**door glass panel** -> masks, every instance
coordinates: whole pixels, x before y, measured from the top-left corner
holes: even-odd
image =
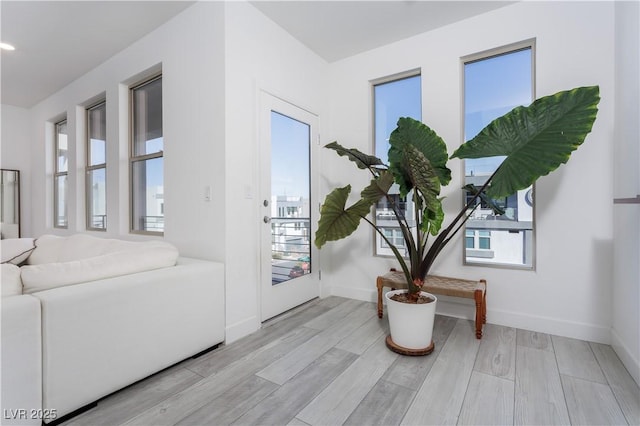
[[[307,274],[311,273],[310,216],[310,125],[271,110],[271,218],[272,286]]]

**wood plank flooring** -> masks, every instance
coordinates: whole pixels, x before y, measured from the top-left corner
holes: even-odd
[[[377,319],[375,304],[334,297],[311,302],[266,323],[258,332],[195,359],[187,360],[100,400],[95,408],[67,421],[64,425],[397,425],[455,424],[466,425],[550,424],[601,425],[640,424],[640,390],[610,346],[487,324],[483,340],[475,339],[473,322],[449,317],[437,316],[434,331],[435,351],[427,357],[406,357],[390,352],[383,343],[388,331],[387,318]]]

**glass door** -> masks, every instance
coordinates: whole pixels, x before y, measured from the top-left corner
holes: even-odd
[[[317,219],[311,208],[314,198],[312,172],[312,141],[317,139],[317,117],[304,110],[263,92],[262,97],[260,132],[261,219],[262,224],[261,241],[261,316],[263,321],[301,304],[319,295],[313,234]]]

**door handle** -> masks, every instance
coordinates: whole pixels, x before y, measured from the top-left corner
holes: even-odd
[[[271,217],[267,216],[264,216],[263,218],[263,222],[266,224],[270,223],[271,221]]]

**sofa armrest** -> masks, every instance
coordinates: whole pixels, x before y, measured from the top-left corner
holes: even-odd
[[[1,305],[1,376],[2,425],[40,425],[42,420],[42,386],[41,327],[40,304],[37,298],[27,295],[19,295],[2,298]]]
[[[43,363],[43,407],[57,410],[59,415],[64,415],[132,383],[223,341],[225,328],[224,295],[224,265],[219,263],[180,258],[176,266],[53,289],[32,294],[42,303]]]

